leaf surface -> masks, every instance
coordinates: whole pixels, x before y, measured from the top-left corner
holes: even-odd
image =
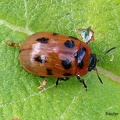
[[[0,3],[0,87],[0,120],[10,120],[14,118],[18,118],[21,120],[75,120],[97,120],[95,119],[104,120],[116,120],[120,119],[120,82],[119,84],[120,78],[120,53],[119,55],[120,49],[120,2],[119,0],[110,1],[110,0],[105,1],[103,0],[100,1],[96,0],[85,1],[81,0],[49,0],[45,1],[41,0],[33,0],[35,1],[27,0],[22,1],[20,0],[10,0],[12,1],[5,0],[1,0]],[[117,48],[113,51],[106,55],[98,64],[98,71],[100,76],[103,81],[103,85],[99,83],[96,73],[94,71],[87,74],[84,78],[88,87],[88,91],[86,91],[80,83],[73,77],[69,80],[65,82],[61,82],[56,89],[54,82],[57,81],[53,78],[48,78],[48,83],[45,89],[38,91],[37,87],[42,83],[43,79],[26,72],[22,67],[19,62],[18,57],[19,53],[19,49],[14,48],[6,45],[6,41],[10,40],[14,42],[22,44],[27,37],[33,33],[40,31],[51,31],[77,37],[81,39],[76,32],[78,28],[86,28],[91,25],[95,33],[95,40],[89,44],[92,50],[98,57],[111,47],[116,46]],[[115,113],[118,115],[107,115],[107,113]]]

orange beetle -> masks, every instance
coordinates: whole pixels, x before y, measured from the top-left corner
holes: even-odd
[[[93,39],[93,35],[94,33],[91,29],[91,27],[86,28],[88,29],[80,29],[79,31],[81,35],[86,43],[85,43],[74,37],[70,36],[64,36],[66,35],[50,32],[39,32],[32,35],[28,37],[20,47],[19,59],[21,64],[25,70],[33,74],[43,77],[53,77],[57,78],[56,85],[58,85],[58,81],[61,80],[66,80],[70,77],[72,76],[76,76],[79,81],[83,83],[84,86],[87,90],[87,87],[83,79],[80,79],[80,76],[83,76],[88,73],[87,72],[92,70],[96,70],[97,75],[99,74],[97,73],[96,64],[97,60],[96,55],[91,53],[91,50],[87,43],[91,40]],[[110,51],[115,48],[109,49],[106,53]],[[102,84],[102,81],[98,75],[99,80]],[[11,47],[13,45],[9,42],[8,42]]]

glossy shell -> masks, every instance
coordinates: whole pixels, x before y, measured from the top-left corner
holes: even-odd
[[[76,38],[69,36],[67,36],[60,34],[49,32],[38,32],[28,37],[21,46],[19,56],[20,62],[24,69],[29,72],[36,75],[45,77],[48,76],[59,78],[63,78],[71,76],[75,76],[79,75],[81,76],[85,75],[88,71],[88,68],[90,56],[91,51],[88,45],[85,43]],[[83,65],[82,68],[79,68],[77,64],[77,60],[76,55],[78,51],[81,47],[84,47],[86,50],[86,52],[84,57],[82,61],[83,61]]]

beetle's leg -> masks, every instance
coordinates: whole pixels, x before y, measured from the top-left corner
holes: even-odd
[[[55,85],[56,83],[56,87],[57,87],[60,80],[60,78],[57,78]]]
[[[44,80],[42,84],[38,87],[38,90],[40,90],[44,88],[45,88],[46,84],[47,84],[47,80]],[[42,76],[39,76],[39,77],[44,79],[46,77]]]
[[[80,76],[78,74],[77,78],[79,81],[80,82],[84,85],[84,87],[86,90],[87,92],[87,85],[85,83],[84,79],[80,79]]]
[[[66,81],[70,78],[68,77],[64,78],[57,78],[56,83],[56,87],[58,85],[59,81],[63,81],[61,80]]]
[[[44,88],[45,88],[46,84],[47,84],[47,80],[44,80],[40,86],[39,85],[38,90],[40,90]]]
[[[61,78],[61,80],[65,81],[69,80],[69,77],[65,77],[67,78]]]
[[[38,76],[41,78],[46,78],[43,76]]]
[[[8,40],[6,43],[8,45],[14,47],[20,47],[20,45],[11,41]]]

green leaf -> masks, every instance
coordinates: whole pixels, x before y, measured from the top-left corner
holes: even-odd
[[[80,0],[49,0],[45,1],[41,0],[23,0],[25,1],[17,0],[10,0],[12,1],[5,0],[1,0],[0,3],[0,120],[9,120],[17,118],[21,120],[97,120],[95,119],[104,120],[116,120],[120,119],[120,83],[119,85],[120,79],[120,53],[119,55],[120,49],[120,0],[109,1],[111,0],[104,1],[104,0],[99,1],[93,0],[88,1]],[[77,37],[81,39],[77,32],[76,32],[78,28],[86,28],[91,25],[95,33],[95,41],[89,43],[92,50],[98,57],[111,47],[116,46],[116,49],[112,51],[108,54],[97,64],[99,69],[98,68],[99,75],[103,81],[104,85],[100,84],[100,83],[95,72],[94,71],[87,74],[84,78],[88,87],[88,91],[85,91],[82,84],[77,81],[75,77],[73,77],[69,80],[65,82],[60,83],[56,89],[55,84],[55,78],[48,78],[48,83],[45,89],[38,91],[37,87],[42,83],[43,79],[26,72],[22,67],[19,62],[18,57],[19,53],[19,49],[7,46],[5,41],[10,40],[14,42],[22,44],[27,37],[33,33],[40,31],[51,31]]]

